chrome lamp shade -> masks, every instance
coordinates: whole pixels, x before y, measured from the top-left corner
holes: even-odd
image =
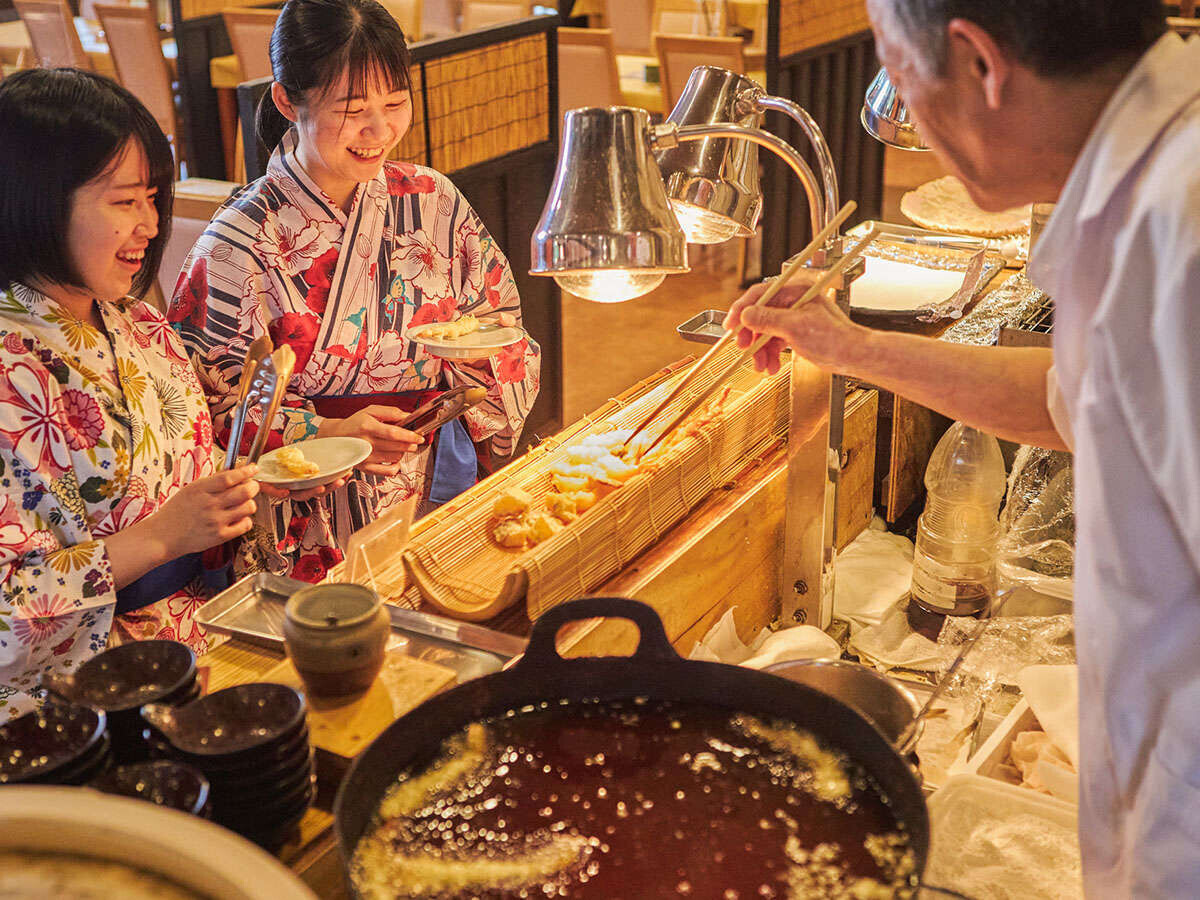
[[[905,150],[928,150],[911,119],[907,108],[899,96],[886,70],[881,68],[867,89],[860,118],[863,126],[870,135],[886,145]]]
[[[757,145],[749,141],[716,137],[682,143],[657,154],[658,165],[666,184],[667,195],[689,242],[701,244],[720,243],[736,237],[749,237],[753,234],[762,210],[762,194],[759,179]],[[755,82],[739,74],[715,66],[700,66],[693,70],[682,95],[666,120],[679,126],[734,124],[756,129],[762,124],[763,112],[756,101],[765,94]]]
[[[565,114],[558,163],[547,204],[532,238],[532,274],[553,276],[564,290],[586,299],[601,302],[621,302],[655,289],[668,274],[688,272],[685,237],[667,199],[663,181],[651,151],[651,122],[646,110],[622,107],[574,109]]]

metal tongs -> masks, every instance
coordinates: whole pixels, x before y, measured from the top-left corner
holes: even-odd
[[[445,392],[413,410],[405,420],[399,423],[402,427],[421,435],[427,435],[481,402],[486,398],[487,392],[484,388],[462,386]]]
[[[255,437],[245,461],[249,463],[256,462],[265,448],[273,419],[280,406],[295,366],[295,353],[287,344],[271,353],[271,340],[266,336],[255,339],[248,350],[239,387],[239,400],[234,412],[225,462],[225,469],[233,468],[237,463],[238,452],[251,411],[257,406],[263,410]]]

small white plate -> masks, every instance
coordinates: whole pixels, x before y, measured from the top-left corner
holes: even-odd
[[[259,471],[255,478],[259,481],[293,490],[304,490],[329,483],[346,474],[370,455],[372,447],[368,440],[352,437],[330,437],[315,439],[292,444],[303,452],[306,459],[320,467],[318,474],[307,476],[295,476],[274,461],[280,447],[265,454],[258,460]]]
[[[406,329],[405,334],[406,338],[420,344],[433,356],[451,359],[482,359],[496,355],[505,347],[515,344],[528,337],[521,328],[489,323],[482,324],[478,330],[453,340],[440,340],[425,339],[421,336],[427,328],[438,327],[446,323],[430,323]]]

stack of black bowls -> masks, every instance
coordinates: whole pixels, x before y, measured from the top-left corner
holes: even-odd
[[[25,714],[0,726],[0,784],[38,784],[81,785],[106,772],[111,763],[111,744],[104,712],[71,703],[54,702],[46,704],[39,710]]]
[[[172,760],[155,760],[116,767],[89,783],[89,787],[107,793],[135,798],[202,817],[209,817],[211,810],[209,781],[198,770],[191,766]]]
[[[177,759],[198,769],[210,783],[212,820],[266,847],[280,845],[300,821],[315,796],[315,781],[304,696],[294,689],[280,684],[254,683],[217,691],[185,706],[175,708],[154,704],[144,707],[141,714],[151,726],[150,742],[155,755]]]
[[[102,652],[68,674],[43,676],[42,685],[50,694],[71,702],[104,711],[107,715],[114,759],[119,764],[149,760],[149,749],[143,737],[145,724],[140,715],[140,708],[147,703],[182,705],[197,699],[202,691],[197,678],[196,657],[192,650],[182,643],[166,640],[151,640],[127,643]]]

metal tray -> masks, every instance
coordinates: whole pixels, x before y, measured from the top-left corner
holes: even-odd
[[[481,626],[386,604],[394,633],[389,648],[402,648],[406,655],[453,669],[457,674],[459,683],[503,669],[525,649],[526,640]],[[245,577],[202,606],[195,614],[196,621],[209,630],[282,652],[284,648],[282,633],[286,600],[308,584],[299,580],[258,572]]]
[[[716,344],[726,333],[722,323],[726,315],[726,311],[709,309],[704,311],[676,327],[677,333],[686,340],[708,344]]]

